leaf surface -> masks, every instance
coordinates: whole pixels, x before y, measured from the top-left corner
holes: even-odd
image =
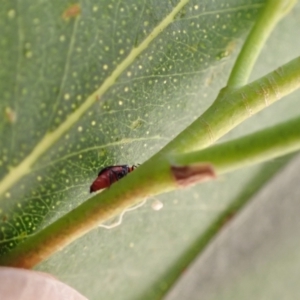
[[[180,11],[167,27],[152,37],[153,32],[181,2],[177,1],[83,1],[76,4],[65,1],[28,1],[4,3],[1,11],[0,28],[4,33],[0,48],[0,89],[3,99],[0,104],[3,117],[0,122],[1,147],[0,160],[2,178],[31,155],[32,151],[41,144],[41,155],[34,158],[33,167],[1,196],[1,252],[6,252],[36,231],[46,226],[90,197],[89,187],[101,168],[108,165],[142,163],[162,147],[204,111],[214,99],[219,89],[224,85],[234,58],[262,5],[262,1],[231,0],[225,3],[221,1],[190,1]],[[168,283],[161,280],[186,250],[261,169],[257,167],[233,174],[225,180],[161,196],[165,206],[159,213],[151,209],[151,198],[143,209],[125,215],[123,224],[115,229],[107,231],[101,228],[88,234],[42,264],[39,269],[48,271],[79,290],[91,299],[144,299],[164,290]],[[278,117],[267,118],[264,112],[245,125],[240,126],[232,136],[241,134],[293,115],[297,111],[275,105],[268,113]],[[50,134],[57,134],[57,139],[49,146],[40,143]],[[128,67],[116,74],[116,70],[130,58]],[[141,48],[142,42],[149,37],[153,39],[145,49]],[[97,97],[91,98],[96,91],[102,91]],[[65,124],[67,129],[63,132],[59,131]],[[139,54],[132,57],[133,50]]]

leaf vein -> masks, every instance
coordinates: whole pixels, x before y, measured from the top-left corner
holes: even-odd
[[[153,30],[143,41],[140,45],[135,48],[133,48],[126,58],[121,62],[111,74],[102,84],[98,89],[89,96],[87,98],[78,109],[68,116],[66,120],[57,128],[52,132],[47,133],[36,146],[32,151],[19,165],[14,168],[4,177],[0,183],[0,196],[4,193],[24,176],[30,172],[32,168],[32,166],[37,160],[42,155],[77,122],[86,111],[112,86],[113,86],[116,80],[135,60],[145,49],[147,49],[150,43],[173,22],[176,15],[190,0],[180,0],[178,4],[174,8]]]

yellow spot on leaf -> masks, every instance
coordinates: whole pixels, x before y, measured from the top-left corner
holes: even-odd
[[[10,107],[6,107],[5,109],[5,113],[7,120],[11,123],[15,123],[16,121],[16,112],[11,109]]]

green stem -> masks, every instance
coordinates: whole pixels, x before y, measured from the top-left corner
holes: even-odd
[[[300,87],[300,58],[297,58],[277,70],[258,80],[237,90],[229,90],[222,94],[206,112],[173,140],[160,152],[149,160],[134,172],[115,184],[110,188],[98,194],[36,234],[30,237],[10,252],[1,257],[0,263],[5,265],[29,268],[44,260],[70,243],[112,217],[120,213],[128,207],[137,203],[146,197],[178,188],[170,169],[170,152],[181,152],[194,150],[207,147],[247,118]],[[225,154],[221,151],[228,151],[228,161],[232,166],[241,167],[242,151],[239,152],[241,156],[239,162],[234,162],[234,146],[229,143],[228,150],[220,145],[214,147],[222,147],[218,151],[213,147],[208,150],[183,156],[175,156],[178,160],[190,158],[193,162],[196,158],[192,155],[199,155],[197,162],[208,159],[215,164],[216,171],[222,173],[231,169],[221,157]],[[256,149],[251,157],[252,163],[255,162],[255,156],[265,148]],[[242,75],[243,71],[234,71],[233,79],[240,76],[245,79],[247,77]],[[294,151],[297,146],[287,146],[286,151]],[[246,137],[246,142],[242,140],[242,145],[249,147],[249,141]],[[215,153],[215,157],[204,156],[211,152]],[[269,152],[282,155],[283,151],[273,151]],[[268,154],[259,159],[268,159]],[[294,131],[290,130],[286,134],[292,133],[296,135]],[[240,70],[248,68],[239,66]],[[276,135],[274,130],[273,142]],[[236,140],[233,144],[240,144]],[[271,142],[266,146],[271,147]]]
[[[181,165],[186,165],[195,164],[201,162],[208,162],[213,165],[215,171],[218,175],[259,163],[300,150],[300,117],[290,120],[289,120],[289,121],[234,140],[213,146],[200,151],[184,154],[174,156],[171,161]]]
[[[265,161],[300,149],[300,117],[290,121],[241,138],[211,147],[198,152],[178,155],[161,158],[153,165],[150,172],[148,172],[147,163],[108,189],[92,198],[36,234],[29,238],[7,254],[1,257],[0,264],[17,267],[29,268],[42,261],[94,228],[99,224],[118,214],[129,206],[134,204],[151,195],[178,188],[170,170],[170,161],[183,165],[200,164],[206,162],[212,164],[217,174],[228,172],[248,165]]]
[[[297,0],[268,0],[265,6],[262,10],[245,43],[236,61],[229,78],[227,83],[227,87],[234,88],[242,86],[246,84],[250,75],[254,65],[267,39],[275,26],[282,17],[296,4]]]
[[[212,144],[217,140],[246,119],[287,95],[300,87],[300,56],[265,76],[249,84],[238,89],[223,94],[221,101],[215,101],[204,113],[157,154],[157,155],[166,154],[170,152],[188,152],[202,149]]]

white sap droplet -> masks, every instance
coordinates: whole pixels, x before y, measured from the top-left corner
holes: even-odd
[[[152,209],[156,211],[158,211],[162,209],[163,207],[163,203],[160,201],[156,199],[156,200],[153,201],[151,205]]]

